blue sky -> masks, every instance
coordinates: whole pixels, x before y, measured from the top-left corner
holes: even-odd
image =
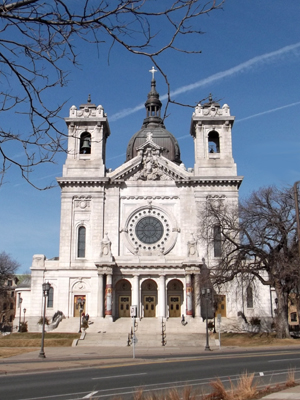
[[[200,27],[205,33],[197,38],[195,44],[202,50],[201,54],[188,55],[168,51],[158,60],[168,75],[176,101],[193,105],[210,93],[223,104],[227,103],[236,119],[233,129],[233,155],[238,168],[238,174],[245,177],[239,195],[245,197],[263,185],[291,185],[300,178],[300,139],[299,135],[300,117],[300,5],[298,0],[227,0],[222,9],[199,19]],[[138,58],[115,46],[112,50],[108,64],[106,45],[99,47],[100,53],[91,45],[78,43],[80,69],[68,65],[70,83],[64,88],[57,88],[53,95],[53,101],[65,103],[60,116],[67,118],[70,106],[85,103],[90,92],[93,103],[101,104],[108,116],[111,132],[107,145],[107,167],[114,169],[124,162],[127,144],[133,134],[140,129],[145,116],[144,103],[150,88],[151,75],[149,71],[153,65],[145,58]],[[0,251],[5,251],[20,263],[20,272],[29,271],[33,254],[45,254],[47,258],[58,256],[59,248],[60,208],[60,191],[58,187],[47,191],[38,192],[21,179],[17,170],[11,167],[6,177],[4,185],[0,188],[0,219],[2,227],[0,235]],[[192,109],[170,106],[165,124],[167,129],[179,140],[182,159],[186,167],[193,167],[194,159],[193,140],[189,133]],[[65,155],[59,155],[56,164],[37,169],[32,176],[34,183],[46,185],[61,176]],[[163,78],[156,73],[157,87],[163,102],[166,89]],[[22,128],[17,115],[10,123],[21,133]],[[64,129],[64,120],[58,120],[58,126]]]

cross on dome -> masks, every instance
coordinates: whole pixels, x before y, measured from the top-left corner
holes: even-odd
[[[154,76],[155,72],[157,72],[157,69],[156,71],[154,67],[153,65],[151,70],[148,71],[152,73],[152,80],[154,80]]]

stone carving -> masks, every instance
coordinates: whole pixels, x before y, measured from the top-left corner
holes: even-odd
[[[196,258],[199,257],[197,245],[197,239],[195,238],[193,232],[191,235],[191,240],[187,242],[187,253],[188,257]]]
[[[151,148],[148,148],[145,152],[143,156],[143,163],[142,161],[143,166],[141,171],[139,171],[136,177],[137,180],[160,180],[160,179],[163,174],[159,167],[158,163],[157,162],[156,156]]]
[[[105,233],[105,236],[101,242],[101,248],[100,257],[112,257],[111,250],[111,242],[109,238],[108,237],[108,233]]]
[[[75,208],[87,209],[90,208],[91,197],[89,196],[74,196],[74,200]]]
[[[208,195],[207,194],[206,199],[209,199],[222,200],[226,198],[226,195]]]
[[[208,107],[204,108],[202,104],[200,102],[195,108],[195,112],[192,114],[195,116],[209,116],[213,117],[218,116],[230,116],[230,109],[228,105],[226,104],[223,105],[222,108],[219,108],[214,105],[214,103],[212,103],[210,107]]]
[[[153,199],[164,200],[177,199],[181,198],[178,196],[121,196],[121,199],[130,200],[142,200]]]
[[[155,159],[155,158],[148,154],[148,156],[143,160],[142,169],[140,170],[135,174],[131,176],[128,180],[136,181],[139,180],[147,181],[148,180],[154,180],[167,181],[174,180],[174,178],[173,178],[164,172],[162,170],[159,164]]]
[[[78,110],[76,106],[73,105],[70,109],[69,116],[72,118],[83,118],[96,117],[100,117],[100,118],[105,116],[107,115],[104,113],[104,109],[101,104],[100,106],[99,104],[95,109],[95,106],[91,107],[90,105],[88,108],[87,104],[83,109]]]
[[[86,286],[84,282],[80,281],[81,282],[78,282],[74,285],[73,290],[78,290],[76,291],[81,290],[85,290],[86,288]]]

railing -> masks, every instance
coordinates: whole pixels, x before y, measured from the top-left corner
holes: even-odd
[[[138,323],[135,319],[134,324],[134,331],[133,333],[133,328],[132,326],[129,334],[128,332],[127,342],[127,346],[131,346],[132,344],[132,340],[135,332],[137,332],[138,328]]]
[[[165,346],[167,344],[166,337],[166,321],[165,323],[163,317],[162,320],[162,342],[161,340],[162,346]]]

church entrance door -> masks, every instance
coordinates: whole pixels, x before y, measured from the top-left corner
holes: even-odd
[[[145,318],[150,317],[155,317],[155,316],[156,296],[152,296],[149,295],[145,296],[144,297],[143,305],[144,307],[144,316]]]
[[[119,296],[119,317],[130,317],[130,308],[131,300],[130,296],[129,296],[121,295],[123,296]]]
[[[177,318],[181,317],[183,296],[183,286],[182,282],[177,279],[173,279],[168,283],[167,288],[168,310],[168,316],[171,318]]]
[[[85,313],[86,300],[86,296],[84,295],[75,295],[74,298],[74,317],[79,317],[80,315],[80,308],[78,304],[78,299],[80,298],[84,300],[85,301],[84,304],[85,302],[83,309],[83,313]]]
[[[149,278],[142,282],[141,289],[141,295],[143,314],[142,312],[143,317],[147,318],[152,317],[156,317],[157,297],[157,286],[156,282],[152,279]]]
[[[169,316],[170,318],[175,317],[180,317],[181,315],[181,298],[180,296],[176,296],[172,295],[174,296],[169,296]]]
[[[115,290],[115,315],[117,315],[119,319],[120,318],[126,317],[130,318],[131,293],[132,289],[131,287],[131,283],[126,279],[121,279],[116,283]]]

